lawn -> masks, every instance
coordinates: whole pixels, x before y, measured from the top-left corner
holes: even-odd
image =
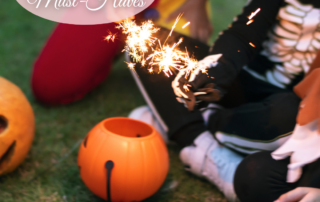
[[[27,96],[34,110],[36,118],[36,133],[32,148],[23,164],[13,173],[0,177],[0,202],[52,202],[56,201],[67,202],[77,201],[82,202],[103,201],[92,194],[81,181],[77,164],[78,145],[92,127],[105,118],[119,116],[127,116],[131,110],[145,103],[129,71],[126,67],[123,55],[115,61],[113,70],[106,81],[82,100],[65,106],[53,107],[47,107],[40,104],[33,98],[30,86],[30,76],[33,63],[56,23],[41,18],[32,14],[25,10],[14,0],[1,2],[0,19],[0,75],[18,85]],[[160,191],[146,201],[202,201],[211,202],[225,201],[223,195],[211,184],[185,172],[178,156],[180,148],[174,145],[169,145],[170,169],[167,179]],[[245,0],[213,0],[211,4],[213,9],[212,17],[215,30],[212,40],[232,21],[233,17],[241,11],[241,7],[245,4]],[[174,181],[178,185],[173,189],[167,189]]]

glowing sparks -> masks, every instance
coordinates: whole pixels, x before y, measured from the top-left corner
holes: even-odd
[[[261,9],[259,7],[255,12],[251,13],[251,15],[247,18],[250,20],[259,13]]]
[[[134,70],[134,68],[136,64],[137,63],[126,63],[128,64],[128,68],[132,70]]]
[[[185,59],[186,53],[185,53],[181,51],[176,48],[182,41],[184,39],[180,38],[180,40],[176,43],[175,43],[171,46],[167,45],[161,46],[152,53],[147,59],[148,60],[150,59],[152,62],[152,66],[157,65],[160,73],[162,70],[166,75],[167,76],[172,75],[172,70],[174,69],[179,70],[183,68],[184,67],[183,62]]]
[[[167,40],[171,35],[178,22],[182,16],[182,14],[179,14],[169,34],[163,44],[161,42],[159,39],[153,36],[160,29],[154,27],[153,21],[148,21],[144,22],[139,26],[133,21],[128,20],[121,22],[117,28],[122,29],[122,32],[127,35],[125,50],[133,60],[134,63],[127,63],[129,69],[134,70],[136,63],[141,63],[141,68],[146,66],[149,73],[157,72],[158,73],[163,72],[167,77],[173,75],[173,71],[180,71],[186,68],[186,78],[194,71],[200,71],[203,73],[207,73],[207,70],[203,69],[199,70],[198,67],[198,60],[189,57],[187,50],[185,52],[178,49],[178,47],[182,42],[184,38],[180,38],[178,42],[177,42],[172,45],[166,44]],[[112,36],[111,32],[106,40],[111,40],[113,35]],[[190,21],[183,26],[183,28],[189,25]],[[148,55],[144,55],[151,51]]]
[[[183,29],[189,25],[190,25],[190,22],[188,22],[182,26],[182,30]]]
[[[250,45],[255,48],[256,46],[251,42],[249,42]]]
[[[116,28],[121,28],[124,34],[127,34],[126,44],[125,49],[133,59],[134,62],[140,62],[144,60],[144,55],[155,42],[158,39],[154,37],[151,35],[155,33],[159,30],[159,28],[155,28],[153,23],[151,22],[153,21],[148,21],[144,22],[141,26],[135,25],[137,24],[133,21],[126,20],[119,24],[120,25]]]
[[[185,66],[186,71],[185,78],[187,79],[191,73],[191,72],[195,71],[198,67],[198,61],[196,59],[192,58],[190,58],[188,53],[186,48],[186,57],[184,58],[185,62],[185,64],[186,68]]]
[[[110,40],[112,36],[110,35],[107,36],[103,39],[109,42],[109,40]]]
[[[144,67],[146,63],[146,60],[143,59],[141,63],[141,66]]]
[[[254,20],[252,19],[250,20],[245,24],[247,25],[251,24]]]
[[[104,39],[104,40],[109,42],[111,40],[113,43],[116,38],[117,34],[117,33],[114,34],[109,31],[108,30],[108,34]]]
[[[171,36],[173,31],[181,17],[182,17],[183,13],[180,13],[176,19],[176,20],[173,26],[172,27],[170,34],[167,36],[170,37]]]
[[[250,16],[248,16],[249,21],[246,23],[248,25],[252,23],[253,22],[255,21],[252,19],[252,18],[256,16],[260,11],[262,9],[258,8],[255,12],[252,12]]]

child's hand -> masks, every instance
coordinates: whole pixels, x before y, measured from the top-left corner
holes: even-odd
[[[303,187],[299,187],[295,189],[285,194],[284,194],[277,200],[274,202],[320,202],[320,189],[316,188]]]
[[[222,96],[221,91],[216,88],[211,77],[205,73],[207,69],[216,66],[218,59],[223,55],[219,54],[215,54],[217,55],[212,55],[208,56],[202,60],[198,64],[198,68],[190,73],[187,73],[188,69],[181,69],[175,78],[172,83],[172,87],[178,101],[185,104],[189,111],[195,110],[194,109],[195,104],[199,101],[211,102],[220,100]]]
[[[180,13],[184,13],[183,16],[186,20],[191,22],[190,26],[191,34],[192,37],[197,39],[205,43],[207,43],[208,40],[213,30],[213,28],[207,14],[206,7],[206,1],[208,0],[186,0],[186,1],[182,6],[172,13],[171,13],[167,19],[167,21],[171,21],[176,19],[176,18]]]

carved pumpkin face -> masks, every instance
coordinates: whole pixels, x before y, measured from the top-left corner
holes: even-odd
[[[165,144],[159,133],[151,126],[140,121],[119,117],[107,119],[101,122],[92,129],[84,140],[80,148],[78,159],[78,163],[80,170],[81,177],[84,182],[91,191],[100,197],[109,201],[141,201],[155,193],[160,188],[166,177],[169,167],[169,163],[168,152]]]
[[[30,148],[34,135],[35,122],[34,117],[33,111],[29,103],[24,95],[20,89],[15,85],[4,78],[0,77],[0,175],[8,173],[14,170],[25,158]]]

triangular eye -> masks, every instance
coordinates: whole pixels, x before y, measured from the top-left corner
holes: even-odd
[[[0,157],[0,169],[7,163],[9,162],[14,153],[14,150],[16,145],[16,141],[14,141],[8,148],[6,152],[1,156]]]
[[[3,116],[0,115],[0,134],[7,128],[8,124],[7,119]]]

